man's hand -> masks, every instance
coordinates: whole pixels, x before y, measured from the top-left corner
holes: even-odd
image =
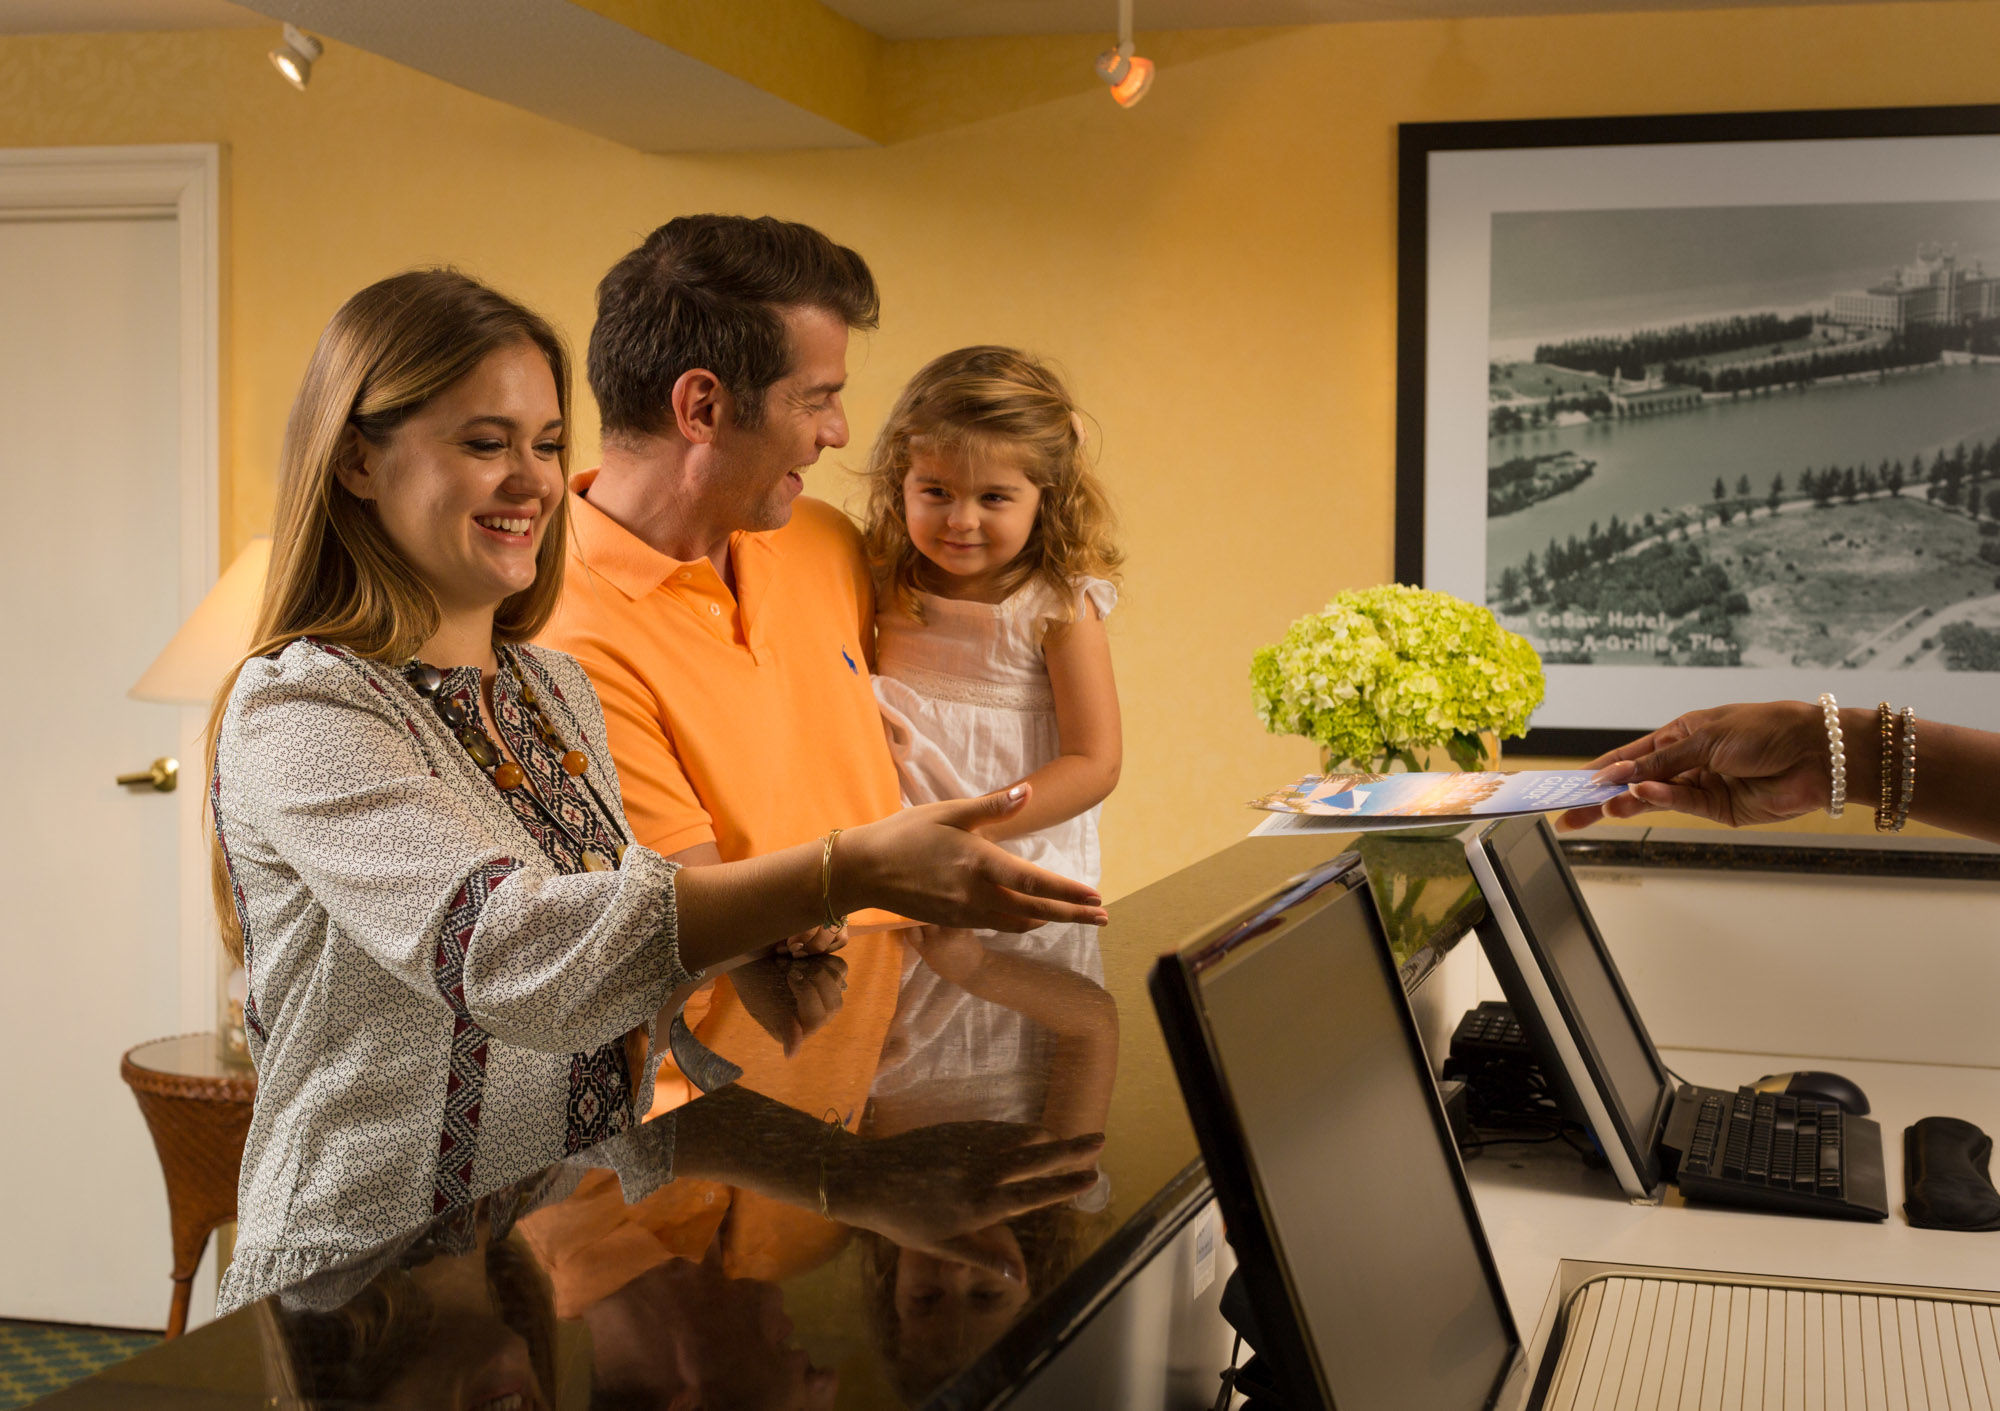
[[[797,959],[834,952],[844,947],[847,941],[847,928],[832,929],[821,926],[788,938],[774,946],[772,954]]]
[[[786,1058],[792,1056],[807,1037],[825,1025],[843,1005],[848,963],[836,955],[815,955],[796,960],[788,956],[764,956],[734,969],[728,976],[749,1015],[782,1046]]]

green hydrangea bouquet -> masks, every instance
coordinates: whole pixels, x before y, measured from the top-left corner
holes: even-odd
[[[1270,733],[1304,735],[1320,745],[1329,768],[1346,760],[1377,773],[1395,766],[1419,770],[1417,751],[1443,747],[1460,768],[1478,768],[1485,750],[1480,736],[1519,737],[1545,694],[1541,658],[1526,639],[1501,627],[1490,611],[1445,593],[1401,585],[1340,592],[1324,611],[1296,619],[1280,642],[1257,651],[1250,668],[1258,715]]]

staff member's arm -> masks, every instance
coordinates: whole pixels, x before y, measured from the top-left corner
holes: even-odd
[[[1783,701],[1728,705],[1689,713],[1594,762],[1600,781],[1629,784],[1628,792],[1600,805],[1568,811],[1557,822],[1561,829],[1581,828],[1604,817],[1627,818],[1658,810],[1678,811],[1737,827],[1785,820],[1825,808],[1831,796],[1831,763],[1823,710],[1813,703]],[[1940,828],[2000,844],[2000,734],[1919,719],[1915,727],[1917,759],[1910,817]],[[1872,809],[1880,797],[1880,740],[1876,711],[1864,708],[1840,710],[1848,806]]]

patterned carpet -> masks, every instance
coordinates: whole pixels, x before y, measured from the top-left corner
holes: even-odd
[[[157,1334],[117,1331],[70,1325],[0,1321],[0,1411],[13,1411],[158,1342]]]

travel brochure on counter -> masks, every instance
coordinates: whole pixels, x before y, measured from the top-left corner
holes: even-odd
[[[1251,837],[1314,831],[1342,832],[1430,827],[1445,823],[1565,810],[1603,802],[1625,792],[1625,786],[1593,783],[1594,770],[1581,769],[1508,772],[1356,773],[1303,776],[1298,782],[1252,801],[1252,806],[1270,814],[1252,830]]]

